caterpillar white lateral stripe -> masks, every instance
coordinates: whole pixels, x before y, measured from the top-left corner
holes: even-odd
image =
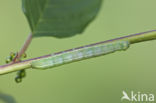
[[[127,41],[116,41],[116,42],[100,44],[87,47],[83,47],[78,49],[73,49],[70,51],[63,52],[59,54],[54,55],[53,53],[50,57],[37,60],[33,61],[32,60],[31,66],[32,64],[32,68],[39,69],[45,69],[60,65],[67,63],[72,62],[79,60],[83,60],[84,59],[93,57],[106,54],[115,52],[116,51],[125,50],[129,47],[130,43]]]

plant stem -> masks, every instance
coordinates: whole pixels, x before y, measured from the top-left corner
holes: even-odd
[[[133,34],[126,36],[122,37],[109,40],[96,43],[80,47],[77,48],[88,47],[93,46],[95,45],[107,43],[117,41],[129,41],[131,45],[132,44],[142,42],[156,39],[156,30],[152,30],[152,31],[143,32],[141,33]],[[31,62],[35,60],[46,58],[52,55],[50,54],[48,55],[43,56],[35,58],[34,58],[27,60],[22,61],[18,61],[14,63],[9,64],[0,66],[0,74],[4,74],[20,70],[25,69],[31,68]],[[20,54],[23,54],[30,43],[31,41],[32,36],[31,34],[28,38],[27,42],[25,44],[21,50]],[[68,51],[73,50],[71,49],[63,51],[62,52],[54,53],[55,54],[53,55],[58,54]],[[18,57],[20,57],[19,55]]]
[[[32,33],[30,33],[27,38],[27,39],[22,47],[19,52],[18,52],[16,57],[14,58],[13,63],[20,61],[20,59],[22,55],[23,54],[24,54],[30,44],[32,40]]]
[[[15,62],[17,63],[13,63],[0,66],[0,74],[5,74],[16,71],[26,69],[31,67],[30,63],[28,62]]]

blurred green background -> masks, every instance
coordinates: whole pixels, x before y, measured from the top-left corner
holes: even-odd
[[[100,57],[69,64],[44,71],[36,70],[31,69],[27,70],[27,77],[19,84],[15,83],[14,79],[16,75],[16,73],[9,74],[0,76],[0,103],[70,103],[121,103],[122,92],[123,90],[128,91],[132,91],[146,93],[152,93],[156,95],[156,74],[156,54],[156,41],[151,41],[133,45],[125,52],[119,52]],[[58,39],[50,37],[35,38],[31,44],[27,52],[28,58],[31,58],[67,49],[114,38],[130,34],[156,29],[156,12],[155,14],[156,6],[156,0],[105,0],[102,7],[100,12],[96,19],[90,24],[83,34],[75,36],[70,38],[62,39]],[[30,31],[28,24],[24,15],[21,10],[21,0],[0,0],[0,65],[4,64],[6,56],[8,56],[11,51],[15,52],[19,50]],[[6,99],[11,102],[4,102],[3,99]]]

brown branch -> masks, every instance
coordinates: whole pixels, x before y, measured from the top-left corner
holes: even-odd
[[[27,39],[24,44],[20,50],[17,54],[13,61],[13,63],[20,61],[20,59],[23,53],[24,54],[25,53],[32,40],[32,33],[30,33],[27,38]]]

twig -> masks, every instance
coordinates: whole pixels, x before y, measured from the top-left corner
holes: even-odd
[[[30,44],[32,40],[32,33],[30,33],[27,38],[27,39],[22,47],[19,52],[18,52],[16,57],[14,58],[13,63],[18,62],[20,59],[22,55],[23,54],[24,54]]]
[[[109,40],[96,43],[80,47],[74,49],[76,49],[86,47],[94,46],[95,45],[107,43],[117,41],[123,41],[121,40],[129,41],[131,45],[132,44],[134,44],[135,43],[147,41],[156,39],[156,30],[153,30],[145,32],[134,34],[133,34],[126,36],[122,37]],[[48,55],[47,55],[39,57],[26,60],[22,61],[20,61],[13,63],[5,65],[0,66],[0,74],[4,74],[20,70],[24,69],[31,68],[31,62],[35,60],[46,58],[52,55],[50,54]],[[70,50],[61,51],[63,52],[54,53],[54,55],[58,54],[72,50],[73,49],[68,49]],[[22,52],[20,53],[23,53],[23,51],[27,50],[25,49],[21,49]],[[29,41],[28,45],[31,42]],[[24,48],[28,48],[26,47],[28,46],[24,47]],[[31,38],[31,36],[29,37]],[[29,38],[28,41],[29,40],[30,40]]]

